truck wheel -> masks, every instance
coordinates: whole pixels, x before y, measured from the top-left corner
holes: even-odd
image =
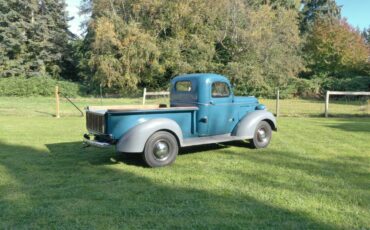
[[[253,139],[250,140],[250,144],[252,148],[255,148],[259,149],[260,148],[264,148],[268,146],[271,140],[272,134],[272,130],[270,124],[265,121],[260,121],[255,130]]]
[[[143,156],[144,160],[148,166],[153,167],[159,167],[168,165],[174,162],[178,153],[179,147],[176,139],[171,133],[163,131],[159,131],[150,136],[145,145]]]

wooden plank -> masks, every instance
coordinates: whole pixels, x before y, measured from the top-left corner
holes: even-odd
[[[329,107],[329,96],[330,98],[331,91],[327,91],[326,93],[325,104],[325,115],[326,119],[328,117]]]
[[[60,105],[59,92],[59,88],[57,85],[55,88],[56,105],[56,118],[60,118]]]
[[[142,102],[143,106],[145,104],[146,96],[146,88],[144,88],[143,95],[143,104]]]
[[[370,92],[358,92],[342,91],[329,91],[330,93],[330,95],[347,95],[360,96],[364,95],[365,96],[370,96]]]
[[[160,92],[146,92],[146,95],[149,96],[157,96],[164,95],[162,96],[168,95],[171,93],[169,92],[164,91]]]
[[[184,111],[191,111],[200,109],[197,107],[163,107],[165,108],[159,107],[161,108],[144,109],[146,108],[141,109],[137,109],[121,110],[110,110],[112,109],[106,110],[110,113],[122,113],[120,112],[129,113],[136,113],[141,111],[150,112],[167,112]]]
[[[116,106],[89,106],[88,105],[87,110],[95,111],[93,110],[135,110],[152,109],[156,109],[160,107],[159,105],[118,105]]]
[[[280,97],[279,88],[277,91],[276,106],[276,117],[279,117],[280,105],[280,100],[279,102]]]
[[[200,108],[194,106],[188,107],[164,107],[153,105],[129,105],[125,106],[90,106],[86,108],[89,112],[101,114],[103,114],[107,111],[112,112],[129,111],[132,112],[146,110],[146,111],[150,110],[161,111],[180,111],[185,110],[183,111],[190,110],[197,110]]]

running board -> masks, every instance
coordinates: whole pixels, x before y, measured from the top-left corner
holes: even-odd
[[[233,136],[230,134],[222,134],[224,135],[219,135],[203,137],[188,138],[183,140],[182,147],[194,146],[199,145],[210,144],[235,141],[250,139],[247,137]]]

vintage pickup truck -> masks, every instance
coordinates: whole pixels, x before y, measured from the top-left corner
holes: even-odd
[[[145,162],[151,167],[165,166],[174,162],[180,147],[226,142],[240,140],[249,140],[252,148],[264,148],[269,145],[273,131],[277,130],[276,118],[254,97],[238,97],[233,95],[232,88],[229,81],[226,77],[215,74],[188,74],[172,78],[170,89],[170,106],[163,105],[157,106],[119,106],[97,107],[86,107],[86,122],[88,133],[84,135],[84,141],[87,145],[99,147],[108,147],[115,144],[116,152],[142,153]]]

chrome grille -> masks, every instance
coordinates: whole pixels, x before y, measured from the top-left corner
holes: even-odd
[[[86,114],[86,126],[88,131],[92,133],[104,133],[105,131],[105,119],[104,114],[99,114],[92,112],[87,111]]]

